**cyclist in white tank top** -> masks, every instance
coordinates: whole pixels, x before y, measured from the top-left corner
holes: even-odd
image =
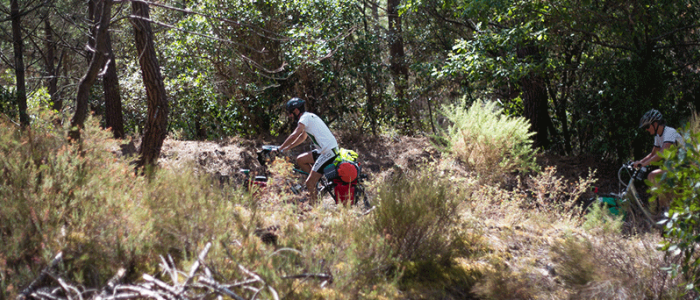
[[[288,116],[294,118],[299,121],[296,128],[292,133],[279,148],[280,152],[286,151],[295,147],[305,141],[309,136],[316,150],[300,154],[297,158],[297,162],[301,169],[309,174],[305,182],[307,187],[309,201],[312,206],[316,201],[316,185],[322,175],[321,170],[330,163],[332,163],[337,155],[338,148],[338,144],[336,139],[325,123],[316,115],[309,112],[305,112],[305,104],[304,100],[297,98],[293,98],[287,102],[286,108]]]
[[[649,154],[642,159],[633,163],[634,167],[640,167],[647,166],[654,162],[658,161],[662,158],[658,155],[672,145],[681,146],[685,145],[682,137],[674,128],[666,126],[661,113],[657,109],[652,109],[645,113],[640,120],[639,128],[644,130],[654,137],[654,146]],[[647,179],[654,184],[664,171],[660,169],[656,169],[648,174]],[[659,203],[660,207],[668,208],[669,203],[667,202],[671,199],[660,199],[663,197],[659,197]]]

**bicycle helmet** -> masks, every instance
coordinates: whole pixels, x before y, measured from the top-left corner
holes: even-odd
[[[294,97],[287,102],[286,106],[286,110],[288,114],[293,112],[292,111],[295,109],[299,109],[300,113],[304,113],[304,109],[305,101],[299,98],[295,97]]]
[[[639,127],[640,129],[651,125],[652,123],[657,122],[663,121],[663,119],[662,115],[659,111],[655,109],[651,109],[644,114],[640,120]]]

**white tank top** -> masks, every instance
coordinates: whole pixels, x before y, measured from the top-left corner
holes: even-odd
[[[339,147],[336,139],[325,123],[316,115],[310,112],[306,112],[300,117],[299,122],[305,126],[305,130],[307,134],[316,148],[319,149],[321,154],[331,152],[333,149]]]
[[[668,142],[669,143],[673,143],[679,146],[683,146],[683,139],[681,135],[673,128],[665,126],[662,135],[655,135],[655,139],[654,144],[655,147],[663,148],[663,144]]]

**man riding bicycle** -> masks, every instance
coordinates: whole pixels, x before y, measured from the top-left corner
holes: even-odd
[[[647,156],[640,160],[633,163],[633,166],[637,168],[650,165],[652,163],[660,160],[662,158],[658,155],[672,145],[683,145],[683,138],[674,128],[666,126],[661,113],[655,109],[651,109],[644,114],[640,120],[639,128],[644,130],[654,137],[654,146],[651,152]],[[656,184],[659,177],[663,172],[661,169],[656,169],[648,174],[647,178],[652,184]],[[659,207],[668,208],[668,199],[661,200],[661,196],[659,199]]]
[[[338,144],[336,139],[324,122],[315,114],[305,111],[305,101],[296,97],[289,100],[286,105],[287,116],[297,121],[297,127],[278,149],[279,153],[294,148],[306,140],[307,136],[310,137],[315,149],[311,151],[300,154],[297,158],[297,163],[301,169],[309,174],[305,182],[308,193],[308,197],[311,205],[315,205],[316,199],[316,186],[322,175],[321,171],[327,166],[335,161],[338,151]]]

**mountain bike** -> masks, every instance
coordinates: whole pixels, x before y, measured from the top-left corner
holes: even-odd
[[[646,224],[650,226],[655,226],[654,218],[649,209],[649,202],[642,199],[637,191],[635,184],[643,182],[648,171],[648,167],[634,168],[632,161],[622,165],[618,171],[619,188],[620,192],[600,195],[597,195],[594,200],[601,204],[605,205],[612,214],[617,215],[622,214],[626,220],[636,224]]]
[[[316,189],[320,200],[326,195],[330,196],[336,204],[347,204],[358,205],[362,204],[364,209],[371,209],[372,207],[363,182],[368,178],[366,174],[361,173],[361,168],[358,167],[358,176],[353,182],[346,183],[339,179],[335,165],[331,164],[323,170],[323,175],[317,184]],[[251,183],[263,188],[266,186],[270,173],[268,169],[268,164],[272,162],[278,155],[279,146],[271,145],[263,145],[257,153],[257,158],[263,170],[263,175],[259,175],[249,179]],[[298,176],[297,180],[287,180],[285,184],[290,192],[298,195],[302,193],[306,188],[304,181],[308,177],[308,173],[296,167],[292,167],[292,172]],[[251,170],[243,169],[243,173],[249,174]]]

